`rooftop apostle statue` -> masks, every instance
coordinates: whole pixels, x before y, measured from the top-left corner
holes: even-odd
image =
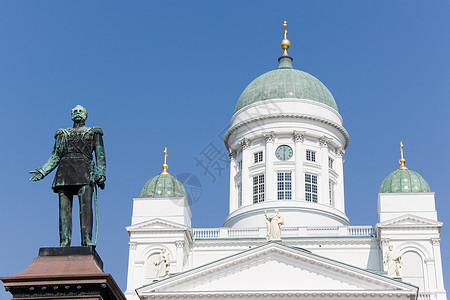
[[[273,240],[277,241],[281,240],[281,225],[285,224],[284,223],[284,220],[280,214],[278,209],[275,209],[274,213],[268,215],[266,210],[264,216],[265,214],[267,228],[267,232],[266,239],[269,241],[273,241]]]
[[[58,166],[52,186],[53,191],[59,195],[59,223],[60,247],[67,247],[71,245],[72,229],[72,210],[73,196],[78,194],[80,213],[81,245],[86,246],[95,245],[92,241],[93,214],[92,205],[92,195],[97,186],[104,190],[106,164],[105,159],[105,154],[102,137],[103,133],[100,127],[88,127],[84,125],[88,115],[84,107],[78,105],[71,110],[71,117],[73,121],[73,127],[65,129],[58,129],[55,134],[55,144],[51,155],[47,162],[41,167],[29,172],[32,174],[30,181],[37,181],[42,179]],[[93,151],[95,154],[95,164],[94,162]]]

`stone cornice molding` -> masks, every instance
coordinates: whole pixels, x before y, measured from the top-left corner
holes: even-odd
[[[409,291],[360,291],[362,290],[354,291],[350,290],[346,291],[312,291],[308,290],[302,291],[278,291],[268,290],[266,291],[257,291],[219,292],[166,292],[162,293],[154,292],[144,295],[138,295],[142,299],[171,299],[175,298],[190,299],[204,298],[209,299],[222,299],[226,298],[239,299],[253,298],[257,299],[276,298],[297,299],[301,298],[322,299],[338,298],[345,299],[365,298],[370,299],[370,298],[403,299],[415,299],[416,294]]]
[[[264,133],[263,134],[264,139],[266,143],[274,143],[275,139],[275,134],[273,130],[272,132]]]
[[[250,148],[251,142],[248,138],[243,138],[239,143],[243,150],[248,149]]]
[[[418,230],[423,229],[436,229],[441,230],[443,223],[441,222],[432,220],[408,214],[403,216],[392,219],[376,224],[376,228],[379,230],[381,229],[385,230],[402,229],[410,229],[408,230],[414,229]]]
[[[303,247],[308,248],[320,245],[367,245],[376,243],[375,237],[360,237],[362,236],[335,238],[337,237],[329,237],[329,238],[317,236],[318,237],[283,237],[283,243],[293,247]],[[196,247],[220,247],[227,248],[231,246],[242,246],[244,250],[250,246],[261,246],[267,242],[265,236],[258,238],[243,238],[239,240],[235,239],[202,239],[196,238],[195,243]]]
[[[276,119],[280,118],[281,119],[286,118],[303,119],[317,121],[328,125],[336,129],[344,136],[345,140],[345,144],[344,149],[348,147],[349,141],[349,135],[343,126],[325,119],[313,116],[300,114],[280,114],[276,115],[257,117],[238,124],[230,128],[227,132],[224,139],[225,146],[229,149],[230,148],[229,143],[229,139],[231,135],[240,128],[244,127],[252,123],[258,122],[263,120]]]
[[[293,136],[294,142],[304,142],[305,134],[306,136],[306,131],[298,131],[294,130],[293,132]]]

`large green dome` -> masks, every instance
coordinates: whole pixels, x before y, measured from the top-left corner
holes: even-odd
[[[379,190],[379,193],[406,193],[427,192],[431,192],[429,185],[423,177],[418,173],[409,169],[405,168],[406,169],[398,169],[393,172],[385,178]]]
[[[164,172],[156,176],[151,179],[145,184],[140,193],[139,198],[156,198],[179,197],[187,197],[187,195],[184,186],[177,179],[166,172],[165,174]]]
[[[323,83],[313,76],[305,72],[292,68],[292,58],[288,56],[283,56],[279,58],[279,65],[278,69],[270,71],[258,77],[247,86],[239,98],[235,110],[235,112],[246,106],[256,102],[270,99],[285,98],[293,98],[313,100],[327,105],[338,111],[338,108],[332,95]]]

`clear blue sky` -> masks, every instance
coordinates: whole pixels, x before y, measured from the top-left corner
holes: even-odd
[[[194,159],[210,142],[225,151],[220,135],[228,125],[238,98],[248,83],[261,74],[277,67],[277,58],[281,55],[282,21],[287,20],[294,66],[319,78],[334,95],[350,137],[350,143],[345,156],[345,190],[347,214],[353,225],[375,225],[378,219],[376,211],[378,189],[383,179],[398,166],[400,140],[404,141],[407,166],[423,175],[435,193],[439,219],[445,223],[442,233],[442,251],[446,288],[450,290],[450,241],[449,188],[450,76],[449,1],[376,1],[48,1],[0,1],[0,88],[2,141],[0,149],[1,235],[0,276],[12,275],[25,269],[37,254],[40,246],[58,246],[58,212],[57,195],[50,190],[53,173],[41,182],[28,182],[28,172],[44,163],[51,154],[55,129],[71,126],[70,109],[77,104],[83,104],[89,111],[88,126],[103,127],[107,159],[107,189],[99,192],[100,230],[97,249],[105,264],[105,271],[113,274],[121,289],[125,290],[128,253],[128,235],[125,229],[131,222],[132,198],[138,195],[145,182],[161,171],[163,146],[169,149],[169,171],[174,175],[187,171],[198,177],[203,187],[202,196],[192,207],[194,227],[220,227],[228,216],[228,170],[214,181],[196,166]],[[74,218],[74,242],[79,243],[78,221]],[[10,294],[0,290],[0,299],[9,299]]]

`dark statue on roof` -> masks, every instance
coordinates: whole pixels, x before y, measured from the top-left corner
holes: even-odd
[[[102,137],[103,133],[100,127],[88,127],[84,125],[88,115],[85,108],[79,105],[72,109],[71,115],[73,122],[73,127],[65,129],[58,129],[55,134],[55,144],[51,155],[47,162],[41,167],[29,172],[33,174],[29,181],[37,181],[42,179],[58,166],[52,186],[53,191],[59,195],[59,221],[60,247],[67,247],[71,245],[72,229],[72,205],[74,195],[78,195],[79,200],[80,212],[81,246],[87,246],[96,245],[92,240],[93,217],[92,200],[92,195],[97,186],[103,189],[105,184],[105,171],[106,165],[105,154]],[[95,152],[95,163],[93,154]]]

